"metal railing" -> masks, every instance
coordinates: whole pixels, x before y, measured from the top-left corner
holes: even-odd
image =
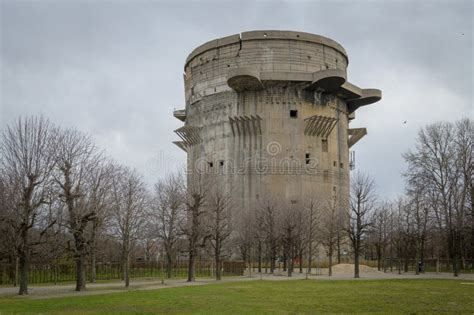
[[[76,271],[74,263],[58,264],[40,263],[30,264],[28,279],[29,284],[48,283],[56,283],[73,282],[76,278]],[[184,261],[176,262],[171,266],[169,275],[166,263],[159,261],[151,262],[135,262],[130,265],[130,278],[156,278],[160,279],[175,278],[186,278],[188,270],[188,262]],[[96,264],[96,281],[115,280],[119,280],[123,279],[123,271],[121,263],[115,262],[108,263],[102,262]],[[240,261],[224,261],[222,265],[221,274],[223,277],[232,276],[240,276],[244,275],[245,269],[245,264]],[[211,278],[215,277],[216,269],[213,261],[196,261],[195,274],[196,278]],[[15,282],[15,265],[4,263],[0,263],[0,285],[13,285]],[[89,282],[92,277],[92,270],[91,265],[86,265],[86,278]]]

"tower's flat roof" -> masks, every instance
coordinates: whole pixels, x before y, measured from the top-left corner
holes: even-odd
[[[275,30],[257,30],[255,31],[249,31],[212,40],[205,43],[194,49],[187,57],[185,67],[195,57],[209,50],[241,42],[239,41],[256,40],[281,39],[302,41],[311,42],[324,45],[333,48],[341,53],[348,59],[347,53],[342,45],[331,39],[323,36],[304,32]]]

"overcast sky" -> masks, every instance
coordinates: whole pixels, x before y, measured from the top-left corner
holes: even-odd
[[[172,116],[173,109],[184,108],[183,69],[185,58],[195,47],[208,40],[249,30],[272,29],[304,31],[330,37],[344,46],[349,55],[348,81],[364,88],[374,87],[383,90],[383,100],[358,110],[350,127],[368,127],[368,135],[355,145],[357,168],[375,177],[380,195],[390,197],[403,193],[404,185],[401,173],[405,167],[401,154],[413,146],[417,130],[426,124],[441,120],[454,121],[463,117],[474,117],[473,92],[473,1],[309,1],[305,2],[233,1],[229,2],[127,1],[1,1],[1,37],[0,128],[20,115],[42,114],[62,126],[74,126],[93,135],[98,145],[117,161],[136,168],[144,174],[149,183],[185,163],[185,153],[170,143],[178,138],[172,131],[183,124]]]

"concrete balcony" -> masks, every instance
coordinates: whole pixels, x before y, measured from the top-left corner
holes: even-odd
[[[173,115],[176,118],[184,122],[186,119],[186,110],[174,110]]]

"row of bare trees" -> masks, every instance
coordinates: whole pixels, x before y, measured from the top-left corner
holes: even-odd
[[[374,181],[370,176],[357,172],[352,179],[350,200],[343,200],[335,188],[332,193],[326,196],[309,196],[301,201],[291,201],[281,200],[275,196],[265,199],[240,213],[236,222],[236,236],[233,241],[239,249],[242,259],[249,262],[256,261],[259,273],[264,267],[266,272],[274,273],[277,262],[282,263],[284,269],[290,277],[295,269],[295,262],[298,262],[299,272],[304,273],[304,264],[307,273],[311,273],[316,252],[320,255],[328,258],[329,275],[332,275],[333,258],[336,257],[337,263],[341,262],[342,252],[351,252],[358,267],[358,260],[362,253],[362,244],[371,224],[369,218],[375,204],[375,186]],[[358,270],[356,266],[356,276],[358,277]]]
[[[380,266],[382,260],[396,256],[405,262],[398,264],[399,271],[408,269],[408,260],[413,259],[423,267],[426,257],[450,259],[454,276],[457,276],[461,269],[467,267],[474,268],[474,197],[473,178],[474,122],[470,119],[463,119],[453,123],[441,122],[428,125],[419,131],[414,150],[409,151],[403,155],[408,167],[404,175],[406,179],[406,194],[393,201],[382,203],[372,215],[373,223],[370,234],[370,246],[374,249]]]
[[[105,259],[118,259],[122,264],[124,285],[129,286],[131,261],[138,250],[146,248],[146,259],[166,258],[166,274],[171,277],[173,263],[177,255],[185,253],[189,261],[188,281],[195,281],[195,259],[210,252],[215,261],[216,278],[220,280],[225,247],[232,231],[231,211],[232,207],[229,196],[210,183],[198,182],[187,189],[183,174],[177,172],[157,182],[151,190],[147,188],[141,175],[134,170],[116,163],[107,157],[95,144],[90,136],[75,129],[60,128],[42,117],[26,117],[6,126],[0,138],[0,228],[1,232],[0,261],[6,261],[15,267],[15,284],[19,277],[19,294],[28,294],[28,276],[30,263],[45,262],[74,261],[76,273],[76,291],[86,290],[86,266],[91,266],[90,281],[96,281],[97,256],[104,260],[104,252],[114,252]]]
[[[76,291],[84,290],[86,286],[86,264],[91,268],[90,281],[95,282],[97,260],[117,260],[122,262],[124,285],[129,286],[131,261],[140,254],[147,260],[160,259],[165,261],[166,276],[171,278],[174,261],[183,254],[188,262],[188,281],[194,281],[196,258],[213,258],[216,279],[221,279],[224,259],[241,259],[250,264],[255,262],[259,272],[274,272],[279,262],[290,277],[298,264],[300,271],[311,272],[315,256],[325,255],[329,260],[329,276],[332,272],[333,258],[340,264],[342,256],[351,256],[355,263],[354,277],[359,277],[359,258],[376,256],[380,268],[387,259],[397,259],[401,271],[401,262],[410,260],[423,261],[426,257],[451,258],[455,276],[468,259],[474,259],[474,223],[472,174],[473,122],[467,118],[455,123],[440,123],[427,126],[419,132],[416,148],[404,155],[408,167],[405,175],[407,182],[406,194],[394,201],[382,201],[376,197],[374,179],[358,172],[351,177],[350,198],[345,200],[344,192],[334,190],[324,196],[309,195],[301,200],[282,200],[270,194],[245,208],[236,207],[237,201],[232,199],[232,190],[218,185],[213,174],[186,179],[182,171],[168,175],[149,189],[140,174],[109,159],[94,143],[91,137],[75,129],[61,129],[40,116],[19,119],[4,128],[0,142],[0,259],[15,266],[15,275],[19,275],[19,294],[27,294],[28,265],[32,262],[73,260],[76,266]]]
[[[127,268],[131,246],[138,236],[143,220],[141,212],[145,210],[147,195],[142,178],[135,171],[117,164],[106,157],[104,153],[97,148],[91,137],[75,129],[65,129],[54,125],[42,117],[28,117],[19,119],[5,128],[2,134],[0,145],[1,158],[0,163],[0,225],[3,248],[1,255],[17,266],[19,277],[19,294],[28,294],[28,271],[31,260],[39,256],[61,259],[66,251],[76,264],[76,291],[85,290],[86,280],[85,266],[89,257],[92,261],[94,267],[98,240],[105,233],[114,237],[121,246],[121,254],[125,272],[124,276],[128,284]],[[94,268],[92,274],[94,282]]]

